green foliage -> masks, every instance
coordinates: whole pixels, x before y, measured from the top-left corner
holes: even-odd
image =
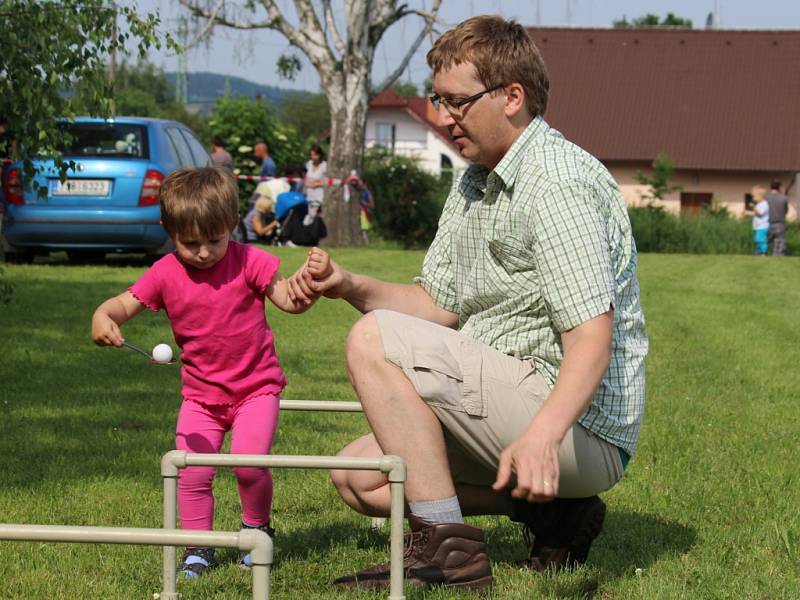
[[[318,142],[323,133],[331,129],[329,102],[326,95],[321,93],[293,92],[280,103],[280,112],[282,121],[287,125],[294,128],[301,140],[304,140],[307,146]]]
[[[253,155],[253,146],[262,141],[268,142],[270,154],[276,163],[278,174],[286,173],[286,168],[303,163],[307,160],[308,148],[300,139],[295,129],[275,117],[272,107],[260,98],[232,97],[224,97],[218,100],[207,126],[213,135],[221,135],[234,161],[234,172],[238,174],[259,175],[260,167]],[[242,201],[248,198],[255,187],[254,183],[242,181],[239,187]]]
[[[425,247],[431,242],[436,232],[438,221],[449,187],[446,179],[440,179],[424,171],[410,158],[394,155],[383,149],[375,149],[367,152],[364,161],[363,177],[371,188],[375,202],[374,223],[378,233],[385,239],[396,241],[407,247]]]
[[[638,169],[634,175],[634,177],[639,183],[650,187],[649,193],[640,193],[641,198],[645,200],[650,200],[663,199],[665,195],[673,191],[681,190],[681,186],[673,186],[668,182],[674,173],[675,161],[669,159],[665,153],[659,152],[652,164],[653,172],[648,176]]]
[[[3,49],[0,53],[0,114],[6,118],[17,139],[17,158],[24,158],[27,175],[34,173],[31,158],[41,154],[61,158],[56,148],[63,147],[65,134],[56,126],[57,119],[78,116],[77,105],[65,92],[79,82],[84,92],[80,107],[95,115],[105,116],[110,113],[112,93],[107,78],[106,63],[111,52],[125,53],[127,42],[135,42],[140,57],[152,46],[160,47],[161,43],[156,31],[159,21],[156,14],[139,15],[133,7],[114,6],[103,0],[0,0],[0,37],[3,41]],[[65,177],[67,165],[61,164],[61,174]],[[166,43],[174,48],[174,42],[167,35]],[[116,26],[119,20],[124,26]]]
[[[419,92],[417,86],[411,82],[404,82],[396,81],[390,86],[393,91],[399,96],[404,97],[415,97],[419,96]]]
[[[613,21],[612,28],[621,29],[654,28],[674,28],[693,29],[693,24],[690,19],[677,16],[673,13],[669,12],[663,19],[659,19],[658,15],[649,13],[634,19],[631,23],[625,16],[620,20]]]
[[[629,207],[628,211],[637,248],[642,252],[704,254],[753,254],[753,248],[751,219],[733,219],[724,207],[715,209],[713,205],[697,216],[668,213],[663,207],[651,205],[639,207]],[[789,223],[787,230],[787,255],[800,255],[800,223]]]
[[[281,54],[276,61],[276,69],[279,77],[290,81],[294,81],[297,75],[302,70],[302,63],[299,57],[293,54]]]
[[[188,112],[185,106],[175,100],[174,89],[167,79],[163,69],[145,61],[133,65],[123,61],[119,66],[111,89],[115,106],[115,114],[122,116],[139,116],[174,120],[184,123],[204,139],[209,137],[206,127],[206,122],[201,115]],[[75,95],[76,110],[88,114],[90,110],[80,104],[85,102],[85,87],[80,83],[76,86]]]

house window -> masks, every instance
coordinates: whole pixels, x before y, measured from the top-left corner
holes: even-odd
[[[680,195],[680,212],[696,216],[700,214],[704,208],[710,208],[712,197],[712,193],[695,192],[691,193],[683,192]]]
[[[382,146],[394,152],[395,142],[395,123],[388,123],[378,122],[376,125],[376,145]]]

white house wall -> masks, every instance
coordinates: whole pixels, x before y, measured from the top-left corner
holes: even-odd
[[[395,127],[395,154],[416,158],[422,168],[436,175],[441,173],[441,154],[446,155],[451,160],[455,171],[463,170],[468,165],[453,149],[441,140],[428,126],[411,116],[405,109],[383,108],[371,108],[367,117],[365,137],[365,148],[373,148],[377,142],[376,124],[381,123],[393,123]]]

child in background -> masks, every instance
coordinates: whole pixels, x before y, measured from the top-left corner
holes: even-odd
[[[755,254],[761,256],[766,256],[768,252],[769,212],[769,205],[765,198],[766,191],[763,186],[757,185],[752,188],[751,192],[753,199],[753,205],[752,209],[745,209],[745,214],[752,216],[753,238],[755,250]]]
[[[365,181],[361,180],[358,185],[359,191],[360,226],[363,240],[365,244],[369,244],[369,232],[372,227],[373,212],[375,205],[372,193],[368,185]]]
[[[272,333],[265,318],[265,297],[281,310],[291,313],[305,312],[314,301],[301,302],[290,298],[287,281],[278,272],[279,258],[254,247],[229,240],[239,218],[237,186],[231,175],[218,166],[177,170],[165,179],[159,193],[163,225],[175,244],[175,251],[158,260],[131,288],[99,305],[92,319],[92,338],[98,346],[121,346],[124,339],[120,326],[146,309],[167,311],[177,346],[182,350],[182,402],[176,428],[176,448],[192,453],[219,453],[226,432],[231,430],[231,454],[269,454],[278,422],[279,396],[286,382],[276,355]],[[178,486],[178,496],[181,527],[192,530],[212,530],[214,501],[211,488],[216,469],[209,467],[191,467],[181,470]],[[268,469],[236,468],[235,472],[242,506],[242,525],[246,528],[258,528],[274,536],[269,520],[274,486]],[[200,576],[213,562],[213,548],[190,547],[184,552],[181,573],[190,578]],[[320,261],[315,261],[309,272],[319,272]],[[241,563],[248,567],[249,555],[243,557]]]

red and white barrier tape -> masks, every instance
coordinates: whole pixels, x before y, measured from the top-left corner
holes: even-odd
[[[266,181],[275,179],[286,181],[290,183],[297,182],[304,182],[306,178],[298,177],[281,177],[263,176],[241,175],[236,175],[236,180],[255,181]],[[357,183],[361,180],[356,176],[351,176],[345,179],[335,178],[328,178],[315,181],[320,181],[326,185],[340,185],[344,183]]]

